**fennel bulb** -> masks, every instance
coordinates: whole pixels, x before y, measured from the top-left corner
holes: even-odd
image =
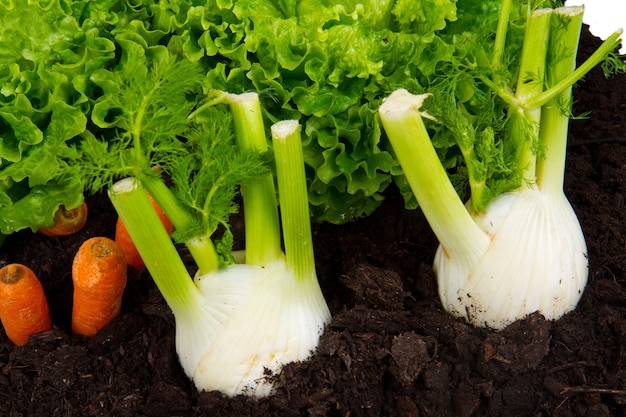
[[[274,376],[279,373],[283,365],[308,359],[314,352],[330,315],[316,279],[296,280],[283,259],[279,259],[264,267],[253,265],[232,265],[215,272],[195,277],[206,310],[214,317],[220,318],[211,325],[198,329],[194,318],[177,320],[176,346],[182,367],[196,386],[206,390],[217,390],[229,396],[242,394],[260,397],[271,395],[275,386]],[[197,344],[198,332],[208,332],[204,345]]]
[[[136,238],[135,243],[154,280],[174,314],[176,326],[176,350],[183,370],[199,390],[217,390],[229,396],[244,394],[259,397],[271,395],[276,385],[275,377],[286,363],[307,360],[314,352],[325,325],[330,319],[330,314],[317,280],[314,269],[309,268],[307,275],[294,266],[288,252],[263,266],[250,264],[232,264],[201,275],[192,280],[167,233],[157,222],[158,218],[139,181],[131,177],[119,181],[113,185],[109,193],[112,203],[123,219],[131,235]]]
[[[580,224],[563,190],[569,118],[571,114],[572,85],[596,65],[610,58],[620,41],[622,30],[614,31],[588,59],[576,68],[576,57],[583,18],[584,7],[565,7],[535,9],[525,14],[521,50],[503,60],[510,19],[519,17],[519,10],[512,13],[512,0],[503,0],[490,60],[478,59],[470,66],[460,62],[454,77],[443,79],[425,94],[413,94],[404,89],[393,91],[379,108],[380,119],[409,185],[440,244],[433,262],[443,309],[474,325],[499,330],[536,311],[548,319],[557,319],[574,309],[582,296],[588,277],[587,248]],[[448,165],[446,147],[454,147],[463,161],[470,197],[464,205],[443,164]],[[485,57],[488,51],[480,49],[473,56]],[[471,92],[459,79],[470,80]],[[438,136],[431,141],[431,132]]]
[[[471,201],[464,205],[459,198],[439,160],[426,131],[420,109],[429,95],[414,95],[404,90],[397,90],[388,97],[380,108],[381,120],[418,201],[440,243],[433,264],[433,269],[437,277],[439,293],[444,310],[474,325],[499,330],[531,313],[539,312],[549,319],[556,319],[575,308],[584,290],[587,280],[587,252],[584,237],[578,220],[562,190],[554,187],[552,182],[547,182],[545,188],[537,184],[500,195],[483,210],[475,212]]]
[[[220,196],[220,185],[228,184],[227,175],[249,169],[225,152],[213,155],[218,163],[210,174],[216,181],[183,194],[191,198],[191,204],[185,206],[159,178],[141,176],[126,178],[115,183],[109,190],[110,199],[129,232],[151,276],[174,314],[176,325],[176,349],[182,368],[198,390],[217,390],[229,396],[241,395],[264,397],[272,394],[278,383],[277,376],[285,364],[305,360],[314,353],[325,325],[330,321],[330,313],[317,280],[310,222],[300,124],[293,119],[271,125],[273,149],[281,211],[279,219],[273,173],[265,171],[241,183],[244,208],[246,243],[244,264],[233,264],[232,246],[222,243],[215,247],[211,237],[216,228],[208,226],[184,240],[199,269],[193,280],[153,208],[143,187],[148,189],[176,226],[192,223],[189,219],[202,218],[216,210],[209,204],[213,198],[230,205],[232,196],[228,191]],[[231,108],[238,151],[244,154],[253,150],[264,152],[267,147],[260,104],[256,93],[236,95],[221,93],[207,107],[226,102]],[[190,181],[185,175],[174,176],[174,188],[190,189],[177,181]],[[200,108],[193,116],[200,119],[205,108]],[[227,220],[221,220],[221,224],[228,228]],[[201,167],[209,162],[201,159]]]
[[[533,312],[538,312],[548,319],[557,319],[576,307],[587,283],[588,268],[586,243],[578,220],[569,202],[563,193],[546,193],[535,186],[515,192],[505,193],[489,204],[485,211],[473,216],[475,222],[485,234],[486,239],[480,239],[480,249],[474,253],[449,250],[441,243],[435,255],[433,267],[438,279],[439,293],[445,309],[457,317],[462,317],[472,324],[497,329],[501,329]]]

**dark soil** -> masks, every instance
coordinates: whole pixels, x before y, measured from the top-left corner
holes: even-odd
[[[72,294],[70,271],[72,258],[81,242],[94,235],[113,236],[115,214],[105,196],[89,197],[90,221],[81,234],[66,238],[48,238],[25,231],[11,236],[0,250],[1,262],[23,262],[39,273],[49,300],[55,329],[36,336],[25,347],[14,347],[0,330],[0,416],[273,416],[626,416],[626,74],[606,80],[598,68],[575,90],[576,114],[592,111],[589,119],[572,121],[565,190],[581,221],[588,242],[590,267],[589,284],[576,311],[553,323],[534,315],[498,333],[471,327],[443,312],[430,266],[437,243],[419,211],[404,211],[400,198],[391,191],[388,199],[372,217],[345,226],[314,225],[314,234],[319,277],[334,317],[322,338],[317,355],[307,363],[288,365],[284,371],[284,385],[271,399],[226,398],[215,392],[198,393],[183,374],[174,351],[174,325],[172,315],[147,274],[130,273],[121,316],[91,340],[72,335],[69,328]],[[585,33],[581,57],[599,42]]]

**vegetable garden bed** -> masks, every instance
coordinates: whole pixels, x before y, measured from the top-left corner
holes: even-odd
[[[313,232],[319,280],[334,317],[321,340],[317,355],[306,363],[288,365],[283,373],[284,385],[273,397],[259,400],[244,397],[226,398],[215,392],[198,393],[181,370],[174,348],[174,322],[170,311],[147,272],[130,274],[120,317],[90,340],[70,334],[72,296],[71,261],[82,241],[93,236],[113,236],[116,214],[105,195],[88,196],[89,220],[83,231],[73,236],[53,238],[24,231],[9,236],[0,250],[1,263],[22,262],[38,273],[48,298],[54,326],[52,331],[36,335],[26,346],[16,347],[0,332],[0,415],[5,416],[306,416],[476,416],[599,416],[620,415],[626,403],[626,109],[626,75],[620,74],[607,81],[597,67],[575,91],[575,114],[592,111],[590,119],[571,121],[565,190],[581,222],[589,248],[590,280],[577,310],[554,323],[534,315],[498,333],[475,328],[447,315],[442,309],[430,265],[438,243],[419,211],[405,211],[401,197],[391,190],[382,206],[369,218],[341,226],[326,224],[314,225]],[[600,42],[585,32],[579,56],[586,57]]]

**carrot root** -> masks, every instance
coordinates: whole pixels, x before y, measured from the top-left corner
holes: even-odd
[[[28,343],[30,336],[42,332],[49,331],[52,326],[48,305],[42,286],[37,276],[30,268],[20,264],[9,264],[0,269],[0,317],[8,338],[16,345],[20,346]]]
[[[74,291],[72,315],[72,329],[74,333],[91,337],[111,322],[121,312],[122,296],[126,285],[127,275],[127,264],[125,256],[117,244],[111,239],[104,237],[95,237],[85,241],[76,253],[72,267],[72,276],[74,287]]]
[[[76,233],[83,228],[87,221],[88,213],[88,209],[87,205],[84,201],[81,205],[73,209],[66,209],[64,205],[61,205],[54,215],[54,226],[38,229],[39,232],[47,236],[66,236]]]

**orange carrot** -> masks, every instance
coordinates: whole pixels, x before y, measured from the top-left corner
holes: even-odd
[[[39,229],[38,231],[43,234],[49,236],[65,236],[73,234],[79,231],[87,223],[88,210],[87,205],[84,201],[81,205],[73,209],[68,210],[64,205],[61,205],[54,215],[54,226]]]
[[[21,264],[9,264],[0,269],[0,317],[8,338],[16,345],[25,345],[31,336],[37,333],[51,330],[51,320],[47,301],[41,284],[35,273],[29,268]]]
[[[128,264],[136,270],[141,271],[145,269],[145,265],[134,244],[127,230],[122,221],[118,218],[116,225],[115,241],[124,253],[126,257]],[[149,193],[146,192],[161,221],[168,232],[171,236],[173,229],[173,225],[166,215]]]
[[[91,337],[108,324],[120,313],[123,293],[126,285],[126,278],[127,264],[124,254],[113,240],[105,237],[95,237],[87,240],[82,244],[75,256],[72,267],[72,278],[74,285],[73,307],[72,314],[72,329],[74,333]]]

